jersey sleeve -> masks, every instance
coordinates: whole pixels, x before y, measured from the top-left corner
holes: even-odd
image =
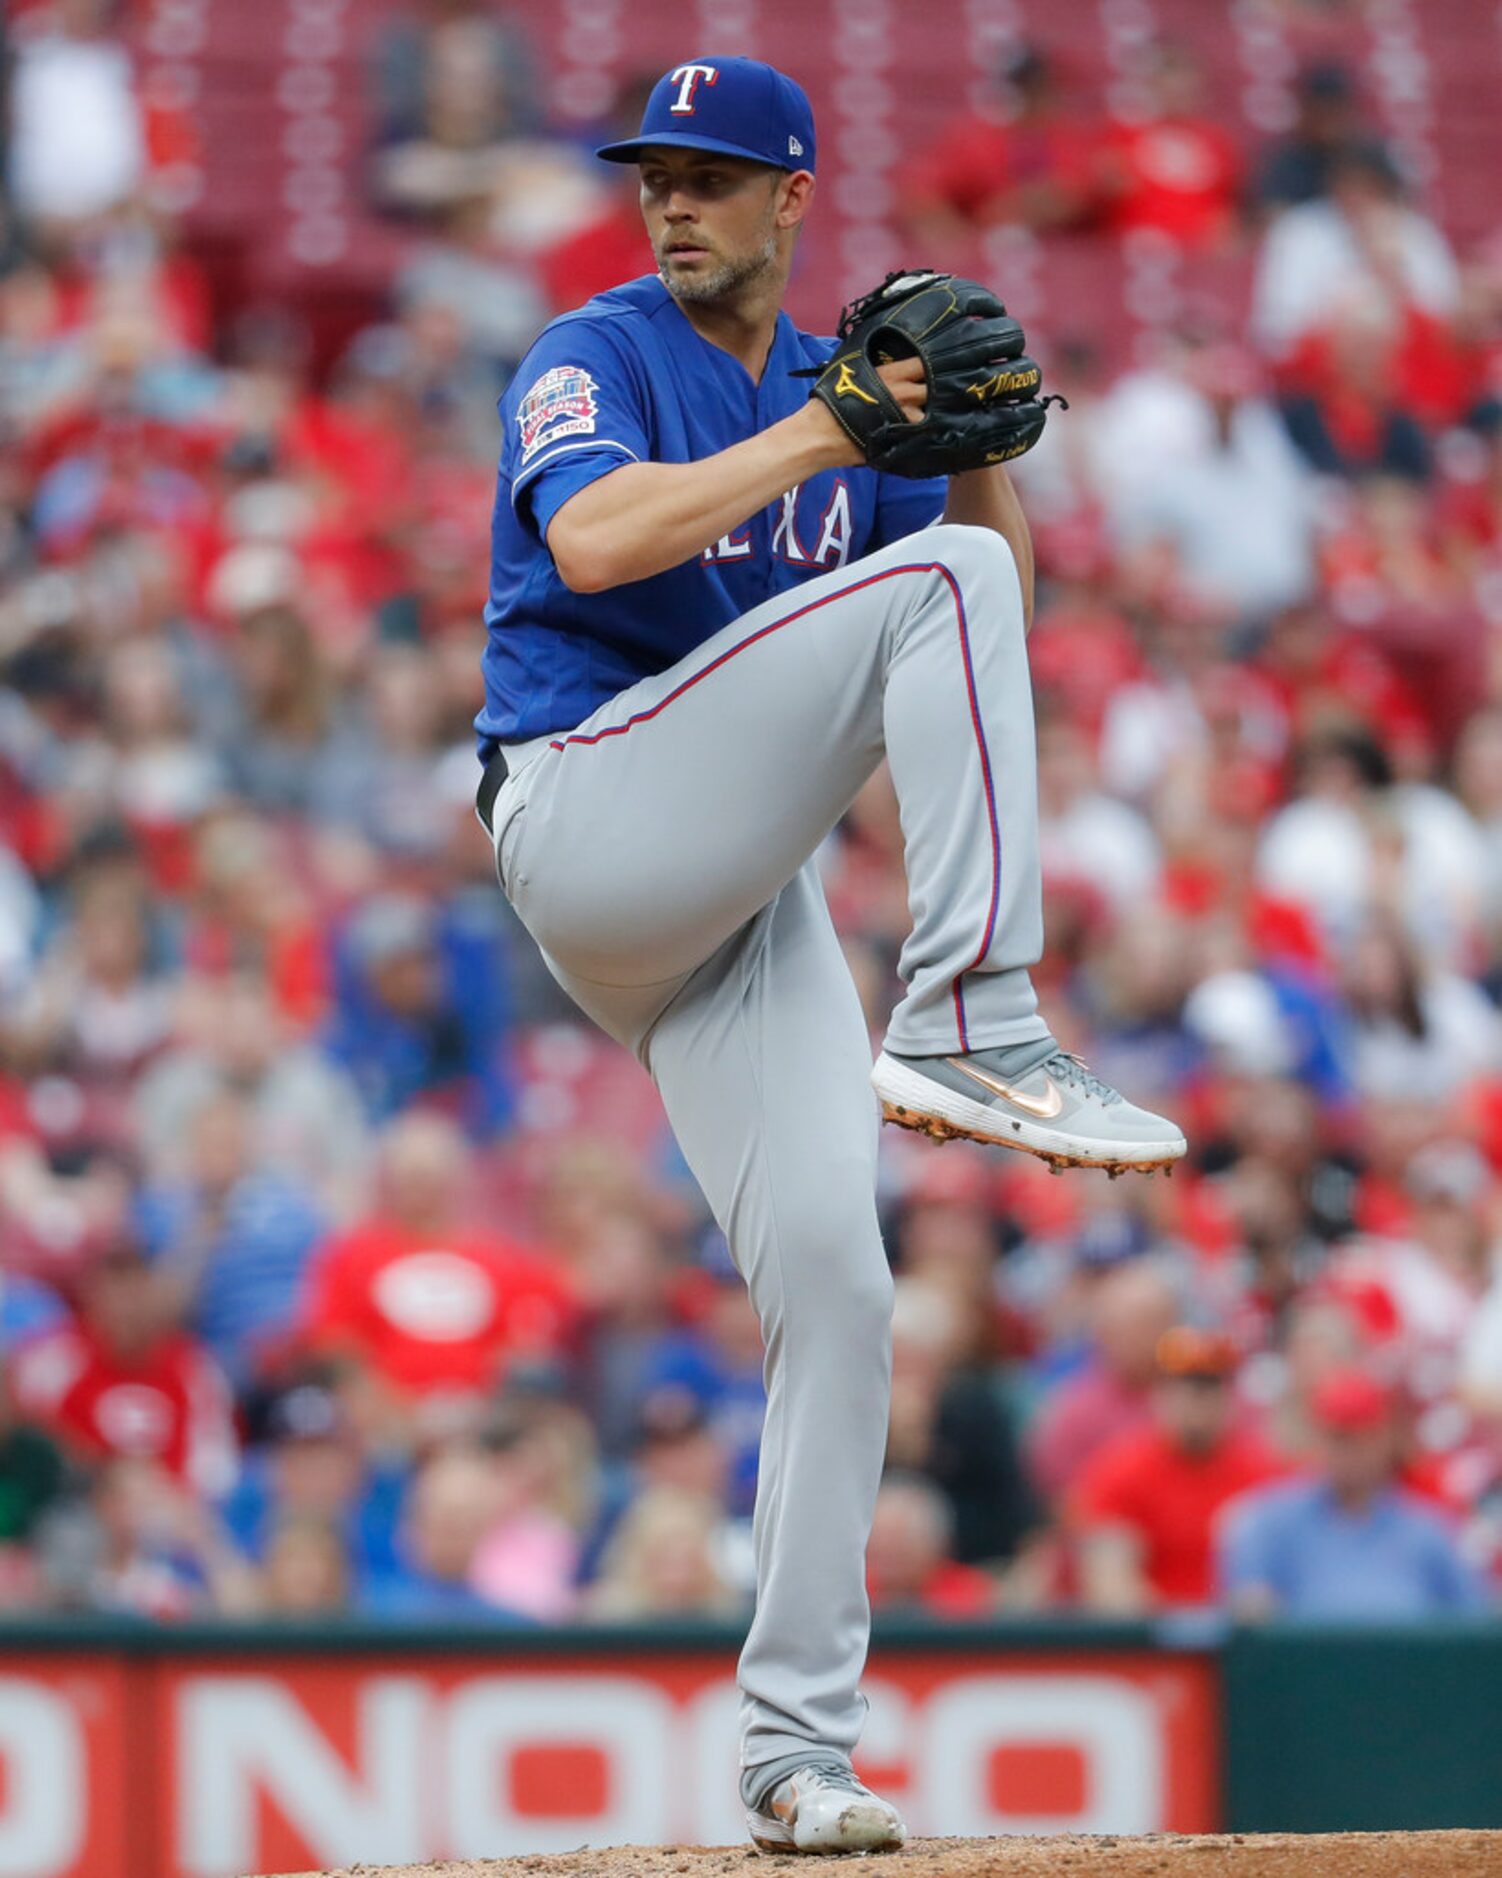
[[[948,486],[946,478],[918,479],[879,473],[873,537],[869,551],[880,549],[938,521],[944,510]]]
[[[648,460],[650,453],[646,399],[635,372],[599,322],[584,320],[563,320],[543,333],[524,360],[501,406],[504,428],[500,467],[516,513],[543,538],[554,514],[571,497],[593,481],[626,463]]]

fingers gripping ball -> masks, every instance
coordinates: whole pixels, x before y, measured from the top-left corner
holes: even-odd
[[[1009,461],[1031,449],[1043,432],[1050,403],[1066,404],[1061,397],[1040,398],[1041,370],[1026,353],[1023,329],[991,292],[974,281],[946,274],[923,271],[895,274],[842,312],[835,355],[817,374],[811,395],[823,401],[872,467],[913,478],[946,475]],[[881,365],[907,358],[920,359],[927,383],[927,403],[921,419],[910,422],[878,372]]]

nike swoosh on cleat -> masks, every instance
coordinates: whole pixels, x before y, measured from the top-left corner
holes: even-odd
[[[952,1056],[944,1059],[950,1066],[996,1095],[1041,1120],[1052,1120],[1061,1113],[1064,1101],[1062,1092],[1045,1071],[1048,1094],[1042,1098],[1030,1096],[999,1078],[968,1063],[964,1059]]]

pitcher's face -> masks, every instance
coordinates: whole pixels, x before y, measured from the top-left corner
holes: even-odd
[[[684,303],[709,304],[729,297],[778,263],[778,213],[787,173],[763,164],[710,152],[649,145],[639,163],[641,208],[662,279],[673,296]]]

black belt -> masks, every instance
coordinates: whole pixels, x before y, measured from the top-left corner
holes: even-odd
[[[476,810],[488,833],[494,836],[493,813],[495,801],[509,773],[509,768],[504,751],[497,748],[485,767],[476,795]]]

